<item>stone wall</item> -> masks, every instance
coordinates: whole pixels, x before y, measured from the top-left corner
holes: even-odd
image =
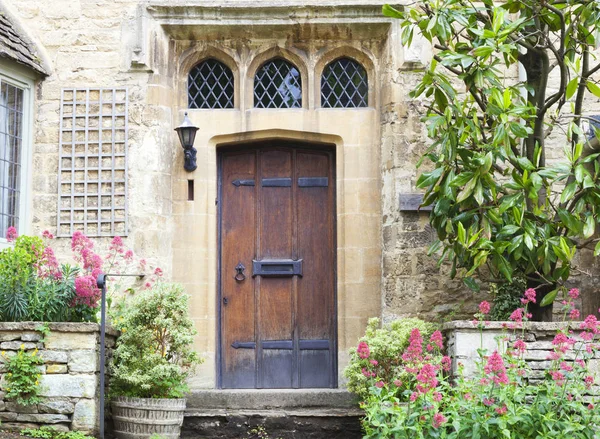
[[[505,325],[513,322],[488,322],[481,332],[476,323],[469,321],[453,321],[446,323],[443,327],[443,332],[447,339],[447,353],[452,359],[452,369],[455,373],[459,362],[463,364],[466,375],[472,374],[476,369],[475,361],[479,358],[477,350],[483,347],[490,355],[495,350],[505,349],[507,343],[504,339],[514,340],[522,336],[520,329],[515,332],[504,329]],[[547,357],[555,350],[552,341],[559,330],[566,327],[564,322],[528,322],[522,334],[527,347],[523,357],[531,369],[531,373],[526,377],[531,380],[542,379],[546,370],[550,368],[551,362]],[[600,352],[596,351],[595,358],[591,359],[588,364],[591,374],[598,376],[600,372]],[[573,350],[565,353],[565,359],[570,360],[576,359]],[[572,322],[570,328],[579,328],[579,322]]]
[[[37,428],[42,425],[50,425],[60,430],[78,430],[94,433],[98,430],[99,374],[100,325],[92,323],[49,323],[50,333],[45,337],[38,329],[41,323],[35,322],[8,323],[3,321],[0,325],[0,347],[2,354],[0,362],[0,420],[4,429]],[[5,378],[6,369],[3,363],[21,349],[30,352],[37,349],[45,364],[39,367],[42,373],[40,384],[42,401],[38,404],[27,406],[20,406],[5,397],[7,385]],[[109,355],[116,338],[116,331],[107,329],[106,345]]]

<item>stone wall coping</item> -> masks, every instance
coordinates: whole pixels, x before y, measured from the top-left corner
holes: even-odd
[[[100,324],[96,323],[84,323],[80,322],[76,323],[72,322],[48,322],[47,325],[51,332],[67,332],[90,333],[100,333]],[[5,331],[36,331],[39,326],[46,323],[45,322],[29,322],[0,322],[0,332]],[[110,336],[116,336],[120,333],[111,326],[106,326],[106,334]]]
[[[572,328],[579,328],[580,322],[528,322],[523,324],[526,332],[545,332],[552,333],[565,328],[568,326]],[[457,321],[451,321],[443,324],[442,329],[443,332],[448,332],[457,330],[478,331],[480,330],[479,323],[467,320],[459,320]],[[515,322],[509,321],[491,321],[485,323],[484,331],[500,331],[507,330],[508,325],[515,324]]]

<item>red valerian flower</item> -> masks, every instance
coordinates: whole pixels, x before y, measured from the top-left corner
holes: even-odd
[[[507,376],[503,358],[498,352],[499,351],[495,351],[488,359],[487,363],[484,368],[485,373],[489,375],[493,375],[491,379],[497,384],[508,384],[509,382],[508,376]]]
[[[14,242],[18,236],[17,230],[13,225],[6,230],[6,240],[9,242]]]
[[[368,345],[366,342],[362,341],[363,342],[360,342],[358,346],[357,351],[358,354],[361,359],[367,359],[370,355],[370,350]]]
[[[447,420],[445,416],[438,412],[433,417],[433,427],[437,429],[438,428],[442,425],[447,422]]]
[[[444,348],[443,347],[443,338],[442,333],[438,330],[437,330],[431,335],[430,340],[431,344],[432,343],[440,349]]]
[[[569,297],[573,298],[571,299],[576,299],[579,297],[580,293],[578,289],[576,288],[572,288],[568,293]]]
[[[479,305],[479,310],[481,314],[486,315],[490,313],[491,308],[490,303],[486,301],[482,301]]]
[[[536,303],[536,291],[532,288],[530,288],[525,291],[525,297],[521,299],[521,303],[525,305],[529,303]]]
[[[423,352],[422,344],[423,340],[420,331],[416,328],[411,331],[409,339],[409,345],[402,357],[403,360],[407,362],[414,361],[419,361]]]

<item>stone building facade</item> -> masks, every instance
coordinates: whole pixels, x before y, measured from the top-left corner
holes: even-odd
[[[223,149],[267,142],[286,145],[298,143],[332,149],[335,159],[334,244],[335,301],[332,309],[336,383],[341,384],[348,349],[354,346],[370,317],[381,316],[385,319],[411,315],[438,320],[451,313],[469,315],[475,298],[457,281],[450,281],[425,252],[434,234],[427,225],[427,214],[412,208],[400,209],[400,197],[416,192],[417,162],[426,142],[419,120],[419,104],[407,96],[429,58],[429,49],[422,44],[402,48],[397,23],[381,15],[381,0],[228,0],[220,1],[204,0],[2,0],[3,8],[32,43],[41,67],[31,75],[31,138],[23,148],[32,156],[27,169],[29,208],[20,223],[20,233],[40,233],[48,228],[66,250],[71,232],[81,228],[107,245],[113,235],[122,235],[135,252],[161,265],[168,279],[184,284],[191,297],[191,312],[198,331],[196,347],[206,360],[192,383],[194,388],[219,387],[222,300],[220,270],[219,154]],[[293,66],[302,81],[286,93],[299,93],[302,101],[290,108],[256,108],[256,74],[273,59]],[[222,108],[190,108],[189,72],[208,60],[216,60],[231,76],[231,101]],[[364,105],[328,108],[322,95],[324,71],[341,58],[365,71]],[[196,126],[197,169],[191,172],[184,170],[184,152],[174,130],[183,120],[185,111]]]

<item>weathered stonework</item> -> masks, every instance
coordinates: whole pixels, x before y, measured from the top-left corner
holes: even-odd
[[[476,362],[479,358],[478,349],[485,349],[489,355],[496,350],[501,351],[506,350],[507,342],[522,336],[526,345],[526,350],[523,357],[531,369],[531,373],[526,376],[530,380],[539,380],[544,378],[546,372],[551,365],[551,360],[548,359],[549,355],[554,352],[555,347],[552,342],[558,330],[566,328],[567,324],[556,322],[529,322],[524,326],[524,330],[509,331],[504,327],[515,323],[511,322],[486,322],[485,327],[481,330],[477,327],[477,323],[469,321],[452,321],[443,325],[443,332],[447,340],[447,353],[452,359],[452,372],[457,373],[459,362],[464,365],[464,372],[466,376],[472,375],[476,370]],[[594,358],[589,360],[588,366],[592,375],[596,374],[600,366],[600,352],[596,351]],[[572,350],[564,355],[565,360],[574,360],[577,356]],[[575,347],[577,349],[589,343],[579,339]],[[569,328],[579,328],[579,322],[573,322]],[[600,392],[600,387],[595,390]]]
[[[5,428],[17,430],[22,428],[49,425],[64,430],[74,429],[92,433],[96,433],[98,428],[99,368],[99,343],[100,329],[98,324],[88,323],[49,323],[50,333],[45,337],[35,329],[41,324],[34,322],[12,323],[0,323],[0,339],[10,339],[12,344],[3,353],[4,357],[16,355],[17,351],[22,348],[27,351],[38,349],[38,355],[44,360],[40,385],[42,400],[37,404],[23,407],[5,398],[7,384],[4,378],[5,369],[0,374],[0,420]],[[109,356],[117,335],[113,329],[107,329],[107,356]],[[35,340],[36,343],[30,343],[25,340]]]
[[[198,331],[194,346],[206,360],[190,383],[193,389],[216,386],[218,324],[217,283],[217,151],[222,145],[260,139],[301,140],[336,144],[337,232],[337,317],[339,381],[343,386],[342,370],[348,362],[346,351],[357,343],[370,317],[381,316],[384,321],[406,316],[417,316],[435,321],[470,315],[486,294],[472,294],[459,280],[449,280],[447,268],[425,253],[434,236],[425,212],[400,212],[399,194],[418,192],[415,184],[420,172],[415,166],[428,143],[420,118],[425,104],[408,96],[431,59],[431,48],[417,37],[411,47],[402,48],[398,23],[381,16],[381,0],[208,0],[99,0],[92,2],[80,0],[4,0],[50,62],[50,75],[36,86],[32,179],[33,197],[30,233],[56,232],[59,128],[61,89],[79,87],[127,87],[129,99],[128,202],[129,233],[124,242],[138,254],[163,269],[166,279],[182,283],[191,297],[191,314]],[[277,55],[295,63],[303,76],[303,108],[279,110],[253,108],[252,80],[260,64]],[[340,56],[352,56],[366,68],[369,79],[369,108],[329,109],[320,107],[320,76],[326,64]],[[187,109],[187,74],[194,64],[213,56],[232,69],[235,86],[234,109],[214,110]],[[65,365],[68,373],[84,374],[96,368],[93,357],[73,357],[73,352],[89,350],[93,337],[82,336],[67,340],[47,340],[52,349],[43,353],[48,381],[58,391]],[[190,173],[183,171],[183,152],[173,128],[182,122],[184,111],[189,111],[191,120],[200,128],[196,138],[198,169]],[[583,289],[596,293],[599,287],[594,277],[576,273],[574,279]],[[18,340],[35,345],[39,340],[9,332],[0,334],[0,345]],[[68,238],[55,240],[60,260],[67,260],[71,254]],[[579,255],[591,272],[598,272],[600,264],[586,252]],[[76,391],[86,395],[93,383],[85,381]],[[188,201],[188,180],[193,180],[195,199]],[[110,238],[100,238],[97,246],[107,250]],[[600,112],[598,100],[589,103],[589,110]],[[584,305],[584,313],[595,311],[593,304]]]

